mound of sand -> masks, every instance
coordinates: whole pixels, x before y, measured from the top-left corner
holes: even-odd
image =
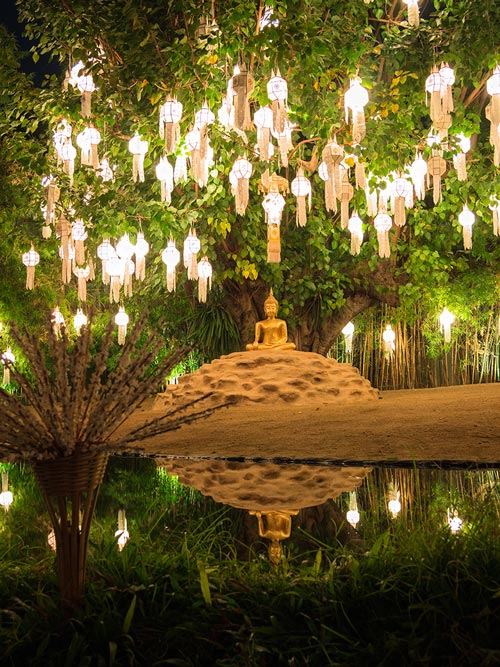
[[[352,491],[359,486],[372,469],[360,467],[320,466],[301,464],[282,465],[260,462],[236,462],[217,460],[191,460],[178,458],[158,462],[171,474],[178,476],[181,483],[197,489],[203,494],[211,497],[216,501],[242,509],[271,511],[292,510],[319,505],[346,492]]]

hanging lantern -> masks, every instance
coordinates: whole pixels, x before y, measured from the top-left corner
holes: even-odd
[[[101,140],[101,136],[98,130],[93,127],[87,127],[77,135],[76,142],[81,151],[81,164],[83,165],[92,166],[95,170],[99,169],[99,161],[97,147]]]
[[[74,167],[74,162],[76,155],[76,151],[75,147],[70,143],[72,142],[68,142],[62,146],[61,151],[61,158],[63,161],[63,169],[64,173],[68,176],[71,187],[73,185]]]
[[[171,194],[174,188],[174,172],[172,166],[165,155],[160,160],[156,168],[156,176],[159,181],[160,179],[161,187],[161,201],[170,204],[171,202]]]
[[[355,529],[360,519],[360,515],[358,510],[356,492],[352,490],[349,495],[349,509],[346,515],[346,519]]]
[[[143,232],[138,232],[137,237],[135,248],[135,255],[136,259],[135,266],[135,276],[137,280],[142,281],[145,279],[145,257],[149,250],[149,243],[145,240]]]
[[[2,471],[2,487],[1,485],[2,490],[0,494],[0,505],[5,509],[3,510],[8,511],[10,506],[13,501],[13,496],[12,492],[8,488],[8,471]]]
[[[279,191],[277,187],[271,186],[271,189],[264,198],[262,205],[265,212],[265,221],[267,225],[267,261],[271,263],[279,263],[281,259],[280,227],[282,214],[285,204],[285,200]]]
[[[108,284],[109,280],[109,276],[106,270],[106,265],[108,260],[117,255],[112,245],[108,239],[104,239],[102,243],[97,247],[97,257],[101,260],[102,264],[102,281],[104,285]]]
[[[382,335],[383,343],[384,356],[387,358],[392,358],[394,354],[395,348],[395,341],[396,335],[390,324],[387,324],[385,329]]]
[[[108,158],[103,158],[100,163],[100,169],[98,173],[99,177],[101,178],[103,182],[108,182],[114,180],[114,173],[112,169],[109,164]]]
[[[394,224],[400,227],[406,223],[406,208],[411,208],[413,205],[413,188],[411,183],[404,177],[398,177],[391,183],[391,198],[392,202],[391,206],[394,214]]]
[[[118,345],[124,345],[127,331],[127,326],[129,322],[129,317],[126,313],[124,307],[120,306],[119,310],[114,319],[115,323],[118,327]]]
[[[367,208],[367,212],[369,216],[374,217],[378,214],[378,192],[376,188],[371,189],[369,185],[365,189],[365,196]]]
[[[207,291],[211,289],[212,267],[206,256],[198,263],[198,298],[200,302],[205,303],[207,299]]]
[[[135,270],[135,266],[131,259],[135,252],[135,246],[131,242],[127,233],[125,233],[116,245],[116,252],[123,264],[122,281],[124,288],[124,296],[132,296],[132,278]]]
[[[475,221],[475,215],[465,204],[462,211],[458,217],[459,222],[462,226],[463,230],[463,241],[464,249],[472,249],[472,226]]]
[[[55,131],[53,133],[53,144],[56,151],[58,160],[58,165],[61,158],[62,160],[62,148],[66,143],[70,142],[72,134],[72,127],[66,119],[62,119],[58,124]]]
[[[244,215],[249,201],[249,179],[253,170],[252,164],[245,158],[240,158],[235,161],[231,170],[232,175],[236,182],[236,186],[234,190],[236,213],[240,215]]]
[[[51,322],[54,334],[58,337],[60,336],[62,327],[65,327],[65,322],[64,317],[60,311],[57,305],[52,312],[51,317]]]
[[[392,219],[383,208],[380,208],[378,213],[374,220],[374,225],[377,232],[378,250],[379,257],[383,258],[390,257],[389,229],[390,230],[392,226]]]
[[[490,121],[490,142],[494,149],[494,164],[496,167],[500,166],[500,65],[497,65],[494,69],[492,76],[487,80],[486,85],[487,93],[492,97],[485,111],[487,119]]]
[[[425,177],[428,172],[428,167],[427,163],[423,158],[421,153],[417,152],[416,157],[409,169],[410,177],[413,183],[416,195],[418,199],[423,200],[425,196]]]
[[[124,265],[123,261],[115,254],[106,261],[106,272],[109,276],[110,292],[110,303],[120,303],[120,292],[123,279]]]
[[[351,128],[351,132],[353,144],[359,144],[366,135],[366,126],[365,121],[364,108],[368,101],[368,92],[361,84],[361,80],[357,77],[350,80],[350,87],[345,94],[344,100],[346,123],[349,121],[349,110],[351,110],[352,119]]]
[[[408,24],[413,27],[419,27],[419,13],[418,0],[403,0],[408,7]]]
[[[136,132],[134,136],[129,140],[128,147],[129,151],[133,154],[133,158],[132,179],[135,184],[138,180],[143,183],[145,179],[144,172],[144,159],[148,149],[148,142],[141,139],[140,135]]]
[[[446,162],[442,157],[442,153],[440,149],[434,149],[431,156],[428,161],[428,172],[433,181],[433,198],[434,204],[438,204],[441,199],[441,178],[446,170]]]
[[[77,218],[72,224],[72,231],[71,233],[74,244],[75,250],[75,260],[77,264],[83,264],[85,261],[85,249],[84,242],[88,237],[83,220]]]
[[[118,529],[115,533],[115,537],[118,537],[117,542],[118,550],[121,552],[125,546],[128,541],[130,536],[127,527],[127,521],[125,511],[123,508],[118,511]]]
[[[22,255],[22,260],[23,264],[27,267],[27,271],[26,288],[31,290],[34,288],[35,266],[39,263],[40,259],[40,255],[35,251],[33,245],[32,245],[30,250]]]
[[[206,151],[208,147],[205,145],[205,155],[202,154],[202,137],[200,129],[195,128],[186,135],[185,142],[190,154],[191,173],[194,180],[202,187],[206,185],[208,177],[208,163]]]
[[[429,110],[430,117],[434,124],[439,122],[443,114],[442,103],[442,97],[443,81],[436,65],[432,67],[431,73],[427,78],[425,84],[426,97],[430,95],[430,103],[429,101],[430,111]]]
[[[344,148],[337,143],[335,138],[325,146],[322,152],[322,161],[318,168],[318,173],[325,182],[325,206],[327,211],[337,212],[337,190],[340,189],[340,182],[339,167],[344,155]]]
[[[5,352],[1,356],[1,362],[3,366],[3,384],[6,385],[10,384],[10,367],[14,364],[15,360],[15,356],[12,352],[10,345]]]
[[[63,283],[67,284],[71,281],[72,263],[75,258],[75,248],[71,243],[67,242],[60,245],[58,250],[60,259],[62,260],[62,279]]]
[[[344,337],[345,351],[347,355],[352,355],[352,350],[353,336],[355,328],[353,322],[349,321],[343,328],[342,333]]]
[[[466,154],[470,149],[471,145],[470,138],[465,136],[462,132],[456,136],[460,150],[460,152],[453,154],[453,160],[454,166],[457,172],[457,177],[459,181],[467,181]]]
[[[180,253],[176,248],[174,240],[169,240],[166,249],[163,250],[162,255],[162,260],[166,265],[167,290],[170,292],[174,291],[176,286],[176,267],[180,260]]]
[[[81,116],[85,118],[91,116],[91,96],[93,92],[95,92],[96,88],[91,74],[86,75],[82,75],[77,78],[77,86],[81,94]]]
[[[275,132],[280,133],[284,131],[286,123],[288,119],[286,107],[287,107],[288,89],[286,80],[282,78],[278,69],[275,75],[272,71],[271,78],[267,84],[267,91],[268,97],[271,102],[273,117],[273,128]]]
[[[257,130],[257,135],[258,151],[260,160],[268,162],[271,156],[269,151],[271,136],[271,131],[273,127],[273,111],[267,106],[265,107],[261,107],[255,112],[253,120]]]
[[[348,222],[348,229],[351,235],[350,254],[354,255],[358,255],[363,241],[362,221],[357,212],[358,211],[354,211]]]
[[[87,316],[83,313],[82,309],[78,308],[76,314],[73,319],[73,322],[77,335],[80,335],[81,329],[82,327],[87,325],[88,320]]]
[[[305,226],[307,219],[307,208],[310,212],[311,206],[312,189],[310,181],[305,177],[303,167],[297,167],[296,176],[291,183],[291,192],[297,198],[296,211],[296,224],[301,227]],[[307,206],[306,203],[306,197],[307,199]]]
[[[489,207],[492,212],[493,232],[494,236],[499,236],[500,232],[500,219],[499,215],[500,211],[500,199],[495,195],[490,196],[490,202]]]
[[[277,131],[273,128],[271,131],[272,136],[277,140],[280,158],[282,163],[282,167],[288,167],[288,154],[293,146],[291,136],[291,127],[287,119],[285,122],[284,127],[282,131]]]
[[[60,190],[51,176],[42,179],[42,185],[45,191],[46,198],[45,215],[45,224],[42,230],[42,234],[43,238],[50,238],[51,234],[51,225],[52,225],[55,213],[55,206],[60,196]]]
[[[201,173],[198,179],[200,187],[205,187],[208,180],[208,173],[209,167],[212,162],[213,151],[210,145],[207,132],[208,130],[208,126],[214,122],[215,116],[208,106],[206,101],[195,115],[195,129],[199,130],[200,142],[199,150],[200,150]]]
[[[221,106],[218,111],[217,116],[219,122],[224,128],[229,129],[234,127],[234,108],[232,104],[232,94],[229,90],[227,95],[223,96]]]
[[[201,244],[196,234],[194,227],[191,227],[187,236],[184,242],[183,251],[183,262],[186,269],[187,267],[187,279],[194,280],[198,279],[197,268],[198,264],[197,255],[201,248]]]
[[[177,154],[175,160],[173,177],[174,179],[174,183],[183,182],[187,180],[187,157],[185,153],[181,152],[182,153]]]
[[[86,283],[89,278],[90,274],[90,268],[88,264],[84,267],[74,266],[73,272],[77,278],[78,282],[78,299],[83,302],[87,301],[86,300]]]
[[[446,63],[441,63],[439,72],[442,83],[441,93],[442,101],[442,110],[444,115],[449,115],[454,109],[452,93],[452,87],[455,82],[455,74],[453,69]]]
[[[166,102],[160,107],[159,120],[159,130],[160,138],[165,140],[165,149],[166,153],[174,153],[180,138],[180,134],[179,123],[182,117],[183,105],[174,98],[167,97]]]
[[[354,190],[348,179],[348,170],[341,166],[339,167],[340,177],[340,187],[336,193],[341,203],[341,225],[342,229],[346,229],[348,227],[349,217],[349,202],[352,198],[354,194]]]
[[[254,89],[254,78],[250,72],[246,70],[244,62],[240,67],[236,66],[231,81],[231,88],[233,96],[234,118],[234,126],[239,129],[245,131],[251,128],[250,106],[249,99]]]
[[[451,326],[454,322],[456,318],[453,313],[452,313],[445,307],[439,317],[440,326],[440,330],[443,334],[445,343],[449,343],[451,340]]]
[[[367,181],[365,171],[364,163],[356,157],[355,162],[355,180],[356,188],[363,189],[367,188]]]

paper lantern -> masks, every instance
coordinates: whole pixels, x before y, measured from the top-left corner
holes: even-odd
[[[361,84],[360,78],[356,78],[350,80],[350,87],[345,94],[344,100],[346,123],[349,121],[349,111],[350,109],[352,118],[351,127],[351,132],[353,144],[359,144],[366,135],[366,126],[365,121],[364,108],[368,101],[368,92]]]
[[[459,214],[458,219],[463,229],[463,239],[464,249],[472,249],[472,226],[475,221],[475,214],[464,204],[463,211]]]
[[[100,132],[95,127],[87,127],[77,135],[76,142],[81,150],[81,165],[91,165],[95,170],[99,169],[99,161],[97,147],[101,140]]]
[[[282,213],[285,205],[285,199],[276,187],[273,187],[264,198],[262,205],[265,212],[265,219],[267,227],[267,261],[271,263],[279,263],[281,260],[281,250],[280,229]]]
[[[427,78],[425,84],[426,97],[430,96],[430,101],[428,101],[430,109],[430,117],[433,123],[438,122],[443,115],[442,104],[441,100],[444,83],[436,65],[432,67],[431,73]]]
[[[172,166],[165,155],[160,160],[156,168],[156,176],[159,181],[160,179],[161,189],[161,201],[170,204],[171,202],[171,194],[174,188],[174,171]]]
[[[185,153],[180,153],[176,155],[174,167],[174,175],[173,173],[174,183],[183,182],[187,180],[187,157]]]
[[[348,179],[348,169],[343,168],[342,163],[339,165],[340,181],[340,186],[336,191],[336,195],[341,203],[341,225],[342,229],[346,229],[348,227],[349,215],[349,202],[352,198],[354,194],[354,190]]]
[[[240,67],[235,67],[233,76],[231,80],[231,88],[233,96],[233,100],[234,114],[233,118],[234,122],[234,127],[244,131],[249,130],[251,126],[250,108],[249,99],[254,90],[255,84],[253,75],[246,68],[243,63]]]
[[[344,337],[345,351],[347,355],[352,355],[352,350],[353,336],[355,328],[353,322],[349,321],[343,328],[342,333]]]
[[[284,168],[288,167],[288,155],[289,151],[293,148],[291,137],[291,126],[286,118],[282,131],[278,131],[273,128],[271,131],[272,136],[277,140],[278,148],[281,161]]]
[[[489,207],[492,212],[493,232],[494,235],[497,236],[500,234],[500,219],[499,215],[500,211],[500,199],[495,195],[490,196],[490,202]]]
[[[268,162],[271,157],[269,147],[270,146],[271,132],[273,125],[273,111],[267,106],[265,107],[261,107],[255,112],[253,120],[257,130],[257,138],[259,158],[263,161]]]
[[[62,261],[62,279],[63,283],[67,284],[71,281],[72,263],[75,258],[75,248],[71,243],[67,242],[60,245],[58,250],[59,256]]]
[[[453,155],[453,160],[454,166],[457,172],[457,177],[459,181],[467,181],[466,154],[470,149],[471,145],[470,138],[461,133],[456,136],[458,144],[460,150]]]
[[[413,183],[416,195],[418,199],[423,200],[425,196],[425,177],[428,172],[427,162],[423,158],[421,153],[417,152],[416,157],[409,169],[410,177]]]
[[[486,108],[486,116],[490,123],[490,142],[494,149],[494,164],[496,167],[500,166],[500,78],[500,65],[497,65],[494,69],[492,76],[486,81],[486,89],[491,98],[490,102]]]
[[[77,335],[80,335],[81,329],[82,327],[87,325],[88,320],[87,316],[83,313],[82,309],[78,308],[76,314],[73,319],[73,322]]]
[[[55,131],[53,133],[53,144],[56,151],[58,158],[58,162],[61,157],[62,147],[71,140],[72,132],[72,127],[66,119],[62,119],[58,124]]]
[[[10,368],[15,362],[15,356],[12,352],[10,345],[6,351],[2,354],[0,359],[3,366],[3,384],[6,385],[10,383]]]
[[[40,259],[40,255],[35,251],[33,245],[32,245],[30,250],[22,255],[22,262],[27,268],[26,288],[31,290],[34,288],[35,266],[39,263]]]
[[[187,269],[187,277],[191,280],[196,280],[198,277],[197,269],[198,263],[197,255],[201,248],[201,244],[196,234],[194,227],[191,227],[187,236],[184,242],[183,251],[183,261],[184,265]]]
[[[175,152],[178,143],[180,139],[180,134],[179,123],[182,117],[183,105],[174,98],[167,97],[166,102],[160,107],[159,120],[159,130],[160,138],[165,140],[165,149],[166,153],[171,153]]]
[[[162,251],[162,260],[166,266],[167,291],[171,292],[174,291],[176,286],[176,267],[180,260],[180,253],[176,248],[175,243],[172,239],[168,241],[167,248]]]
[[[120,303],[120,293],[123,280],[124,266],[124,262],[115,254],[106,261],[106,272],[109,277],[110,291],[110,303]]]
[[[286,108],[288,95],[288,88],[286,80],[282,78],[279,69],[275,75],[273,71],[271,77],[267,84],[267,91],[268,97],[271,102],[271,106],[273,115],[273,130],[278,133],[284,132],[285,124],[288,119]]]
[[[101,260],[102,264],[102,281],[104,285],[108,284],[109,280],[109,275],[106,270],[107,261],[112,258],[116,256],[116,252],[109,240],[110,239],[104,239],[102,243],[97,247],[97,257]]]
[[[85,261],[85,247],[84,242],[88,237],[83,220],[81,219],[76,219],[71,226],[72,230],[71,234],[75,249],[75,262],[78,264],[83,264]]]
[[[239,158],[234,163],[231,171],[236,183],[234,190],[236,213],[240,215],[244,215],[249,201],[249,179],[253,170],[252,164],[245,158]]]
[[[408,24],[413,27],[419,27],[419,13],[418,0],[403,0],[408,7]]]
[[[145,257],[149,250],[149,243],[145,240],[143,232],[138,232],[137,237],[135,248],[135,255],[136,259],[135,266],[135,276],[137,280],[142,281],[145,279]]]
[[[446,163],[442,156],[440,149],[434,149],[431,156],[428,161],[428,172],[433,182],[433,199],[435,205],[441,200],[441,178],[446,170]]]
[[[454,109],[452,93],[452,87],[455,82],[455,77],[454,70],[446,63],[442,63],[439,70],[442,83],[441,93],[442,103],[442,110],[444,115],[450,114]]]
[[[51,226],[54,220],[55,210],[55,206],[60,196],[60,190],[55,181],[51,176],[42,179],[42,185],[45,191],[46,199],[46,204],[44,213],[45,220],[45,224],[42,230],[42,234],[43,238],[50,238],[51,234]]]
[[[99,177],[101,178],[103,182],[108,182],[114,180],[114,173],[112,169],[109,164],[108,158],[103,158],[100,163],[100,169],[98,173]]]
[[[354,211],[348,222],[348,229],[351,235],[350,253],[353,255],[358,255],[360,251],[363,240],[363,236],[362,221],[357,212]]]
[[[124,296],[132,296],[132,280],[135,269],[135,266],[131,259],[135,252],[135,247],[130,240],[128,234],[124,234],[117,244],[116,247],[116,253],[122,262],[123,266],[121,281],[124,288]]]
[[[81,94],[81,116],[85,118],[91,116],[91,96],[93,92],[95,92],[96,88],[91,74],[86,75],[82,75],[77,78],[77,86]]]
[[[312,190],[310,181],[305,177],[303,167],[297,167],[296,176],[291,183],[291,192],[297,197],[296,212],[296,224],[301,227],[306,225],[307,220],[307,209],[311,210],[311,204]]]
[[[396,518],[399,513],[400,513],[401,509],[400,494],[399,490],[395,490],[393,496],[389,498],[388,505],[388,509],[392,517],[392,518]]]
[[[202,187],[206,186],[208,178],[208,169],[212,154],[206,135],[200,129],[194,128],[185,136],[185,143],[189,153],[192,178]]]
[[[451,326],[454,322],[456,318],[454,314],[452,313],[445,307],[439,317],[440,329],[444,336],[445,343],[449,343],[451,340]]]
[[[63,162],[63,169],[64,173],[68,176],[71,187],[73,185],[74,167],[74,162],[76,155],[76,148],[70,143],[72,142],[68,142],[62,146],[60,155]]]
[[[391,185],[391,205],[394,216],[394,223],[398,226],[403,226],[406,222],[406,208],[411,208],[413,205],[413,188],[411,183],[405,178],[400,176],[393,181]]]
[[[207,292],[211,287],[212,267],[206,256],[198,263],[198,298],[200,302],[205,303],[207,299]]]
[[[53,331],[56,336],[59,337],[61,333],[61,329],[65,326],[65,319],[58,306],[56,306],[51,314],[51,322]]]
[[[392,219],[383,208],[382,208],[374,219],[374,225],[377,232],[378,250],[379,257],[386,258],[390,256],[389,230],[392,228]]]
[[[118,327],[118,345],[124,345],[127,331],[127,326],[129,322],[129,317],[122,306],[120,306],[119,310],[114,319],[115,323]]]
[[[384,357],[392,357],[394,353],[395,349],[395,341],[396,335],[390,324],[387,324],[385,329],[382,335],[383,343]]]
[[[78,299],[83,302],[87,301],[86,300],[86,283],[89,278],[90,274],[90,266],[86,265],[85,267],[81,267],[75,266],[73,270],[74,275],[77,277],[78,285]]]
[[[132,179],[134,183],[138,181],[144,182],[145,178],[144,173],[144,159],[148,149],[148,142],[141,139],[140,135],[136,132],[133,137],[129,140],[128,147],[133,156]]]
[[[87,129],[85,129],[76,136],[76,143],[80,150],[80,160],[82,165],[91,165],[91,148],[90,139],[87,132]]]

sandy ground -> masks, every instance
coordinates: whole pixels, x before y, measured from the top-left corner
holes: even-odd
[[[292,351],[277,353],[243,352],[229,355],[204,366],[192,375],[181,378],[180,383],[146,404],[128,420],[125,431],[182,404],[186,400],[200,397],[212,391],[210,398],[199,403],[212,405],[229,400],[236,402],[177,430],[152,437],[142,442],[143,454],[159,457],[184,456],[261,458],[268,459],[323,459],[366,463],[395,460],[500,462],[500,383],[411,390],[377,392],[353,367],[310,353]]]

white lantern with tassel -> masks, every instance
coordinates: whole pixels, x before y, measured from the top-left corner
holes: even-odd
[[[82,309],[78,308],[76,314],[73,319],[73,322],[77,335],[80,335],[81,329],[82,327],[87,325],[88,319],[86,315],[84,314]]]
[[[489,207],[492,212],[493,232],[494,236],[499,236],[500,232],[500,200],[497,195],[491,195],[490,198],[490,202]]]
[[[475,221],[475,214],[470,210],[465,203],[462,212],[459,214],[458,219],[463,229],[463,239],[464,249],[472,249],[472,226]]]
[[[128,541],[130,537],[128,529],[127,522],[126,514],[124,509],[120,509],[118,512],[118,529],[115,533],[115,537],[117,537],[117,543],[118,549],[121,553]]]
[[[64,173],[68,176],[71,187],[73,185],[74,169],[74,162],[76,155],[76,148],[70,143],[72,142],[68,142],[62,146],[61,151],[61,158],[63,161],[63,169]]]
[[[184,265],[187,269],[187,275],[188,279],[193,280],[199,279],[197,271],[198,263],[197,255],[201,248],[201,244],[196,234],[194,227],[191,227],[187,236],[184,242],[183,251],[183,261]]]
[[[231,170],[232,175],[236,182],[235,193],[234,191],[235,199],[236,213],[239,215],[244,215],[249,201],[249,180],[253,170],[252,164],[245,158],[240,158],[235,161]]]
[[[457,172],[457,177],[459,181],[467,181],[466,154],[470,150],[471,144],[470,138],[465,136],[462,132],[456,136],[458,143],[460,151],[453,155],[453,160],[454,166]]]
[[[409,168],[410,177],[414,187],[416,196],[419,200],[423,200],[425,196],[425,177],[428,172],[428,165],[421,153],[417,152],[415,159]]]
[[[451,340],[451,326],[454,322],[456,318],[454,314],[452,313],[445,307],[441,313],[439,317],[440,329],[444,336],[445,343],[449,343]]]
[[[135,255],[136,259],[135,266],[135,276],[137,280],[142,281],[145,279],[145,257],[149,250],[149,243],[145,239],[143,232],[138,232],[137,237],[135,248]]]
[[[355,328],[353,322],[350,321],[343,327],[342,332],[344,339],[345,347],[345,351],[347,355],[352,355],[352,350],[353,336]]]
[[[74,243],[75,251],[75,260],[77,264],[83,264],[85,261],[85,247],[84,242],[88,237],[83,220],[81,219],[76,219],[72,224],[72,238]]]
[[[85,118],[91,116],[91,96],[94,91],[95,93],[96,87],[91,74],[86,75],[82,75],[77,78],[77,86],[81,94],[81,116]]]
[[[40,255],[34,250],[34,246],[32,245],[30,250],[22,255],[22,262],[27,268],[26,288],[31,290],[34,288],[35,266],[39,263],[40,259]]]
[[[286,106],[287,108],[288,88],[286,80],[282,78],[279,69],[276,73],[272,72],[271,78],[267,84],[267,92],[269,100],[271,101],[273,117],[273,128],[275,132],[280,133],[284,130],[286,121],[288,120]]]
[[[363,236],[362,221],[356,210],[354,211],[348,222],[348,229],[351,235],[351,239],[350,252],[353,255],[358,255],[360,251],[363,240]]]
[[[212,267],[206,256],[198,263],[198,298],[200,302],[205,303],[207,299],[207,293],[211,286],[212,271]]]
[[[500,166],[500,79],[500,65],[497,65],[494,69],[492,76],[487,80],[486,85],[487,92],[491,97],[490,102],[486,108],[486,116],[490,122],[490,142],[494,149],[494,164],[496,167]]]
[[[65,320],[63,315],[60,311],[59,306],[56,306],[52,312],[51,317],[51,322],[53,331],[56,336],[59,337],[61,333],[61,329],[65,326]]]
[[[311,204],[312,190],[310,181],[305,176],[303,167],[297,167],[296,176],[291,183],[291,191],[297,199],[296,210],[296,224],[301,227],[306,225],[307,220],[307,209],[311,210]]]
[[[86,265],[85,267],[81,267],[75,266],[73,272],[77,278],[78,284],[78,299],[83,302],[87,301],[86,300],[86,283],[89,278],[90,274],[90,266]]]
[[[110,291],[110,303],[120,303],[120,293],[123,280],[124,265],[122,260],[114,253],[106,262],[106,272],[109,277]]]
[[[1,478],[1,482],[0,505],[7,511],[8,511],[13,501],[13,496],[12,492],[8,488],[8,471],[2,471]]]
[[[124,345],[127,331],[127,326],[129,322],[129,317],[125,311],[124,307],[120,305],[118,313],[115,316],[115,323],[118,327],[118,345]]]
[[[1,357],[1,362],[3,366],[3,384],[6,385],[10,383],[10,368],[15,362],[15,356],[12,352],[10,345]]]
[[[280,227],[282,214],[285,204],[285,200],[277,188],[272,188],[264,198],[262,205],[265,212],[265,219],[267,226],[267,261],[271,263],[279,263],[281,259]]]
[[[62,261],[62,279],[63,283],[67,284],[71,281],[72,263],[75,258],[75,248],[70,242],[60,245],[58,250],[59,256]]]
[[[168,241],[167,248],[162,251],[162,260],[166,266],[167,291],[171,292],[174,291],[176,286],[176,267],[180,260],[180,254],[175,245],[175,243],[172,239]]]
[[[101,260],[102,264],[102,281],[105,285],[109,283],[109,275],[106,269],[107,263],[112,257],[116,257],[116,252],[111,243],[108,239],[104,239],[102,243],[97,247],[97,257]]]
[[[271,135],[271,131],[273,127],[273,114],[271,109],[267,106],[261,107],[255,112],[253,120],[257,130],[257,139],[259,156],[260,160],[268,162],[271,156],[269,150]]]
[[[389,230],[392,228],[392,219],[382,207],[374,220],[374,225],[377,232],[378,250],[379,257],[386,258],[390,256]]]
[[[123,263],[123,274],[122,281],[124,288],[124,292],[125,296],[132,296],[132,280],[135,269],[135,266],[131,259],[135,252],[135,247],[130,240],[128,235],[126,232],[118,242],[116,246],[116,253]]]
[[[171,194],[174,188],[174,171],[172,166],[165,155],[163,156],[156,167],[156,176],[161,185],[161,201],[170,204],[171,202]]]
[[[402,0],[408,7],[408,24],[413,27],[419,27],[419,13],[418,0]]]
[[[406,222],[406,209],[413,207],[413,188],[411,183],[406,178],[399,176],[392,182],[391,189],[391,205],[394,216],[394,223],[398,226],[403,226]]]
[[[350,80],[350,88],[346,91],[344,99],[346,122],[349,122],[349,110],[351,110],[352,119],[351,128],[351,132],[353,144],[359,144],[366,135],[366,125],[365,121],[364,108],[368,101],[368,92],[361,84],[361,80],[357,77]]]
[[[171,153],[175,152],[178,143],[180,139],[179,123],[182,116],[183,107],[182,103],[171,97],[167,97],[166,102],[160,107],[159,120],[159,130],[160,138],[165,140],[165,149],[166,153]]]
[[[395,350],[395,341],[396,335],[390,324],[387,324],[385,329],[382,335],[383,343],[384,356],[387,358],[392,358]]]
[[[141,139],[140,135],[136,132],[133,137],[129,140],[128,147],[129,151],[133,154],[133,158],[132,179],[134,183],[138,181],[144,182],[145,178],[144,171],[144,159],[148,149],[148,142]]]

